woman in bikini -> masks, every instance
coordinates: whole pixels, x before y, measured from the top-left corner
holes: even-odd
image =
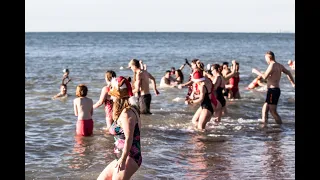
[[[112,135],[114,135],[115,143],[114,152],[117,158],[111,162],[101,173],[97,179],[98,180],[114,179],[118,179],[129,180],[134,173],[138,170],[141,165],[142,161],[140,142],[140,135],[141,123],[139,109],[137,100],[133,96],[132,90],[129,80],[121,76],[112,80],[112,87],[109,93],[113,100],[113,122],[109,130]]]
[[[108,130],[112,123],[113,122],[112,117],[112,110],[113,102],[108,94],[108,93],[110,90],[110,85],[111,79],[116,77],[116,73],[114,71],[110,70],[105,73],[105,80],[107,85],[102,88],[99,100],[93,105],[93,107],[94,109],[99,107],[103,104],[105,105],[104,109],[105,109],[106,118],[106,122],[107,126],[106,130]]]

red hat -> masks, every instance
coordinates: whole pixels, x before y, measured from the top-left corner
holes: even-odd
[[[132,88],[130,83],[125,77],[121,76],[118,77],[111,81],[112,83],[112,89],[108,94],[112,96],[114,96],[118,98],[130,97],[133,96]]]
[[[193,74],[192,79],[193,82],[198,82],[206,80],[205,79],[201,72],[197,71],[196,70]]]

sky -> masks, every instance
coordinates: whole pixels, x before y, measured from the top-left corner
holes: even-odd
[[[25,32],[156,32],[258,32],[295,32],[295,0],[25,0]]]

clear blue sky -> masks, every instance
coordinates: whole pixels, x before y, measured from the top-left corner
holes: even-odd
[[[179,32],[280,32],[295,32],[295,0],[25,0],[25,32],[82,31],[152,31]]]

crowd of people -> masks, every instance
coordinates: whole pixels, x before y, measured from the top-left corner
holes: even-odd
[[[104,105],[106,120],[106,132],[114,136],[115,142],[114,152],[117,158],[105,167],[98,178],[99,180],[106,179],[129,179],[139,168],[142,162],[141,148],[140,144],[141,114],[152,114],[150,107],[152,99],[151,91],[149,87],[150,81],[155,95],[159,95],[155,78],[151,73],[147,71],[147,65],[136,59],[131,59],[128,64],[133,73],[133,78],[129,77],[117,76],[115,72],[111,70],[106,71],[104,76],[106,84],[101,90],[99,99],[95,104],[92,99],[87,97],[88,87],[84,84],[79,84],[76,89],[76,97],[73,102],[74,106],[74,113],[77,117],[76,134],[80,136],[91,136],[93,133],[94,122],[92,117],[94,109]],[[228,99],[237,99],[241,98],[239,89],[240,75],[239,69],[240,67],[239,62],[232,60],[230,68],[228,61],[221,64],[208,64],[206,67],[200,59],[193,59],[190,64],[186,58],[184,63],[178,69],[172,68],[166,71],[160,82],[160,87],[175,87],[181,89],[184,87],[188,89],[185,99],[185,104],[195,104],[199,106],[193,116],[191,121],[195,128],[200,131],[205,131],[206,124],[213,118],[216,123],[221,122],[221,117],[227,113],[226,103]],[[274,118],[277,124],[282,124],[281,118],[277,111],[277,105],[281,92],[279,84],[282,73],[286,74],[293,87],[295,86],[294,79],[290,71],[281,64],[276,61],[273,51],[267,51],[265,57],[268,67],[264,73],[263,73],[253,67],[252,72],[258,76],[248,85],[247,89],[253,89],[260,86],[267,86],[267,92],[266,99],[262,109],[262,121],[265,126],[268,122],[268,115],[269,111]],[[65,68],[60,92],[52,98],[63,97],[67,95],[67,85],[71,80],[69,77],[69,70]],[[186,66],[189,67],[190,74],[186,82],[182,71]]]

